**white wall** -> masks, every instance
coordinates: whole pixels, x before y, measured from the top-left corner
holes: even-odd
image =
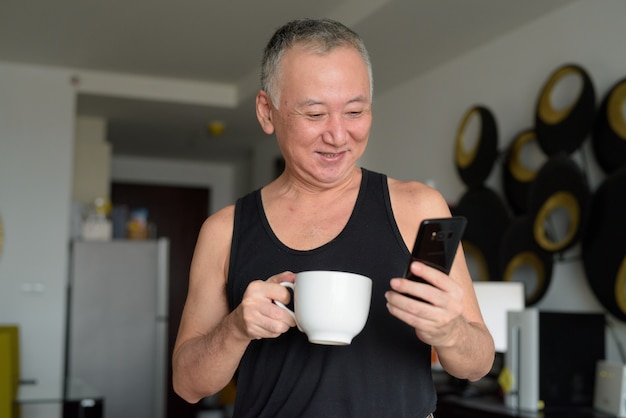
[[[106,137],[106,119],[99,117],[84,117],[77,117],[75,131],[72,199],[85,205],[93,205],[96,198],[110,198],[110,172],[112,148]]]
[[[0,322],[20,325],[21,351],[21,378],[34,379],[38,384],[33,388],[46,398],[60,397],[63,372],[65,325],[65,298],[67,275],[70,202],[72,175],[75,95],[66,72],[0,63],[0,213],[3,217],[5,234],[4,252],[0,257]],[[47,417],[51,411],[44,411]]]
[[[574,3],[433,70],[375,99],[374,108],[374,122],[368,150],[362,161],[362,165],[400,179],[431,180],[449,201],[454,202],[461,196],[465,189],[453,166],[454,144],[458,127],[466,111],[475,104],[483,104],[490,108],[497,120],[500,138],[499,149],[504,150],[519,132],[532,127],[536,101],[541,87],[555,69],[566,63],[577,63],[586,69],[594,82],[598,104],[612,85],[626,75],[626,2],[618,0],[584,0]],[[567,310],[601,310],[587,283],[581,261],[569,263],[556,263],[550,288],[537,307],[544,309]],[[488,180],[489,185],[500,191],[500,173],[495,169]],[[614,341],[607,339],[608,358],[619,360]],[[626,343],[626,326],[618,322],[619,339]],[[592,187],[603,179],[592,165]],[[592,153],[586,143],[587,160],[593,163]],[[576,257],[581,251],[577,246],[567,256]]]
[[[252,190],[255,190],[274,180],[275,176],[275,163],[276,159],[281,157],[281,153],[274,135],[273,135],[260,139],[255,148],[252,163]]]

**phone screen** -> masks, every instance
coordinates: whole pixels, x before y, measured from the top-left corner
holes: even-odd
[[[454,217],[435,219],[425,219],[420,225],[409,263],[415,260],[420,261],[445,273],[449,274],[458,247],[465,229],[467,222],[466,218],[459,216]],[[420,280],[411,274],[408,265],[405,277]]]

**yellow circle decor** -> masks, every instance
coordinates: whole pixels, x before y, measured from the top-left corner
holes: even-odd
[[[535,218],[533,231],[536,242],[544,249],[551,252],[557,252],[563,250],[571,245],[580,226],[581,218],[581,210],[580,205],[576,198],[571,192],[563,191],[557,191],[549,196],[539,210]],[[549,219],[552,216],[559,216],[564,212],[556,213],[563,208],[567,217],[566,222],[568,227],[564,236],[560,236],[553,234],[550,236],[547,226],[550,222]]]
[[[498,154],[497,146],[498,140],[498,134],[495,118],[489,109],[483,106],[474,106],[467,111],[458,129],[455,146],[455,164],[462,181],[469,187],[481,186],[491,173]]]
[[[529,196],[529,215],[533,220],[532,230],[535,241],[544,250],[550,252],[562,252],[570,248],[580,240],[584,232],[589,214],[589,203],[591,199],[591,193],[585,176],[581,168],[570,158],[566,155],[561,154],[550,158],[539,171],[530,189]]]
[[[548,80],[541,91],[538,108],[538,117],[547,124],[554,125],[561,123],[572,111],[576,104],[580,99],[580,92],[575,102],[569,104],[565,107],[560,109],[554,109],[552,102],[551,95],[555,89],[558,82],[568,75],[581,73],[575,66],[565,66],[555,71]]]
[[[551,282],[554,262],[552,254],[544,250],[537,244],[532,235],[532,227],[533,219],[528,216],[520,216],[513,221],[504,233],[501,242],[499,259],[502,270],[501,279],[505,281],[518,281],[524,283],[526,307],[536,303],[545,295]]]
[[[607,115],[609,124],[612,129],[622,140],[626,141],[626,119],[622,110],[626,104],[626,79],[613,88],[609,96],[607,108]]]
[[[498,261],[499,248],[503,233],[511,221],[510,213],[503,199],[493,190],[485,186],[479,186],[468,190],[462,195],[458,202],[451,210],[453,214],[466,217],[468,222],[463,238],[463,247],[468,254],[472,256],[479,266],[480,272],[480,277],[472,277],[476,280],[499,280],[500,276],[499,259]]]
[[[532,131],[526,131],[518,136],[514,141],[511,150],[511,158],[508,159],[508,167],[514,178],[521,182],[529,182],[533,181],[538,171],[532,170],[525,166],[521,160],[521,156],[523,148],[530,143],[536,142],[536,134]]]
[[[523,251],[523,252],[516,254],[505,268],[503,279],[505,281],[512,281],[516,272],[520,270],[525,266],[530,267],[535,274],[534,276],[535,280],[531,283],[528,281],[524,281],[526,306],[536,303],[545,292],[547,288],[546,277],[546,273],[544,265],[536,253],[529,251]]]
[[[518,215],[526,214],[528,210],[529,189],[539,170],[548,158],[539,147],[534,130],[530,129],[521,132],[514,139],[512,143],[508,148],[506,154],[503,164],[502,174],[503,186],[505,196],[514,213]]]
[[[578,65],[568,64],[559,68],[552,73],[542,88],[537,102],[535,114],[535,129],[539,143],[544,152],[551,156],[562,152],[568,154],[579,148],[593,126],[595,114],[595,90],[591,79],[585,69]],[[561,107],[555,106],[553,98],[560,85],[572,77],[578,79],[582,85],[574,101]],[[570,88],[561,90],[573,90]]]
[[[480,116],[479,108],[475,107],[469,110],[465,115],[462,121],[457,134],[455,146],[456,152],[456,161],[459,168],[464,169],[468,168],[475,159],[480,143],[481,142],[474,137],[475,143],[472,147],[467,147],[468,140],[467,135],[468,126],[473,119]]]

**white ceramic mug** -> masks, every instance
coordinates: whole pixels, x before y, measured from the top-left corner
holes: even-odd
[[[304,271],[296,274],[295,282],[282,282],[281,285],[293,289],[294,295],[294,312],[276,300],[277,305],[288,311],[294,318],[300,331],[304,332],[312,343],[331,345],[347,345],[351,343],[352,339],[362,331],[368,318],[370,307],[372,282],[370,278],[358,274],[335,271]]]

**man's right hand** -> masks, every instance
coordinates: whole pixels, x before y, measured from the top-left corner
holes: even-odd
[[[243,296],[242,302],[233,313],[237,316],[240,331],[249,339],[276,338],[287,331],[296,324],[294,319],[288,312],[276,305],[274,301],[280,302],[286,305],[291,301],[291,295],[288,289],[280,285],[281,282],[294,282],[296,274],[287,271],[271,277],[264,281],[258,280],[250,282]]]

